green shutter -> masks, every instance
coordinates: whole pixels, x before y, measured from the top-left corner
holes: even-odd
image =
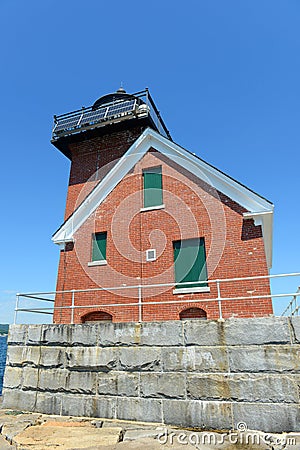
[[[207,279],[206,257],[204,239],[202,238],[196,238],[194,239],[189,239],[181,241],[177,241],[173,243],[174,249],[175,279],[175,283],[181,283],[197,281],[206,281]],[[199,283],[197,284],[181,284],[176,286],[176,288],[201,287],[207,286],[207,283]]]
[[[144,207],[160,206],[163,202],[162,189],[162,167],[154,167],[152,168],[148,168],[143,171],[143,177],[144,199]]]
[[[96,233],[93,235],[92,252],[92,261],[95,261],[106,260],[106,252],[107,234],[106,232],[102,232],[100,233]]]

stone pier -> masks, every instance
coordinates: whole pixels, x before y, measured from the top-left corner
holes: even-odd
[[[256,429],[268,432],[299,431],[300,427],[299,388],[300,384],[300,318],[229,319],[224,322],[195,320],[139,323],[102,323],[75,325],[10,325],[3,395],[3,407],[49,414],[70,415],[160,423],[185,427],[194,427],[205,430],[229,430],[237,427],[243,421],[249,429]]]

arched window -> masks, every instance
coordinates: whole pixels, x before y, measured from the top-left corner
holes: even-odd
[[[82,323],[96,322],[100,322],[104,321],[107,322],[111,322],[112,320],[112,315],[109,314],[109,313],[102,311],[93,311],[95,312],[91,312],[82,317]]]
[[[184,309],[184,310],[180,312],[180,320],[197,319],[207,320],[207,313],[203,309],[195,307],[191,307],[191,308]]]

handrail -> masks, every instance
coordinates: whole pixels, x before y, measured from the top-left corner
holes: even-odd
[[[281,316],[285,316],[289,309],[291,310],[290,312],[290,316],[298,315],[300,307],[297,303],[298,296],[300,295],[300,286],[299,286],[296,292],[296,294],[290,294],[293,295],[293,296],[288,305],[284,311],[281,315]],[[293,308],[293,304],[295,304],[294,306],[294,310]]]
[[[18,312],[25,312],[51,314],[56,310],[62,310],[71,309],[72,323],[74,318],[74,310],[83,308],[116,307],[134,306],[138,307],[139,315],[139,321],[142,322],[142,307],[160,304],[174,304],[208,302],[217,302],[219,310],[219,319],[222,319],[222,302],[229,301],[263,299],[271,298],[272,299],[278,298],[293,297],[288,306],[282,314],[283,316],[291,308],[291,315],[295,315],[300,308],[297,304],[297,300],[300,295],[300,286],[296,293],[288,293],[252,295],[246,296],[222,297],[221,292],[221,286],[227,282],[237,282],[249,280],[273,279],[285,277],[291,277],[300,276],[300,272],[292,272],[294,273],[255,276],[236,278],[231,278],[206,280],[195,282],[147,284],[141,284],[129,286],[123,286],[103,287],[84,289],[26,293],[20,293],[16,294],[15,318],[14,323],[16,323]],[[187,287],[190,285],[213,284],[215,283],[217,287],[217,297],[211,298],[192,299],[184,300],[180,298],[177,300],[143,301],[142,294],[143,290],[148,289],[176,287],[177,290],[180,285]],[[84,293],[102,291],[110,291],[127,290],[134,289],[138,291],[137,301],[128,303],[119,303],[79,305],[75,305],[75,295],[79,293]],[[20,298],[25,298],[31,300],[42,301],[54,303],[54,300],[44,296],[64,294],[72,294],[72,304],[67,306],[57,306],[41,308],[31,307],[29,308],[19,307]],[[291,305],[295,302],[295,307],[293,311]]]
[[[296,276],[300,276],[300,272],[291,272],[293,273],[281,274],[255,276],[236,278],[230,278],[216,279],[200,281],[196,281],[180,283],[176,283],[150,284],[142,284],[142,288],[149,287],[147,288],[160,287],[168,287],[181,284],[186,285],[190,284],[191,285],[198,284],[215,283],[219,281],[221,283],[225,282],[240,281],[260,279],[270,279],[283,277]],[[104,287],[84,289],[72,290],[63,290],[43,292],[23,293],[17,293],[18,296],[26,296],[47,295],[64,293],[79,292],[87,292],[104,290],[108,290],[129,289],[138,288],[139,285],[132,285],[128,286]]]

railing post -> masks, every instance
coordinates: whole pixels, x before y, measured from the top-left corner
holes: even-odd
[[[139,320],[138,320],[140,324],[142,321],[142,287],[140,284],[138,287],[138,310]]]
[[[71,324],[74,324],[74,313],[75,297],[75,292],[76,291],[72,290],[72,298],[71,313]]]
[[[17,319],[17,315],[19,304],[19,294],[16,294],[16,301],[14,315],[14,324],[16,324]]]
[[[293,298],[291,302],[291,309],[290,316],[293,317],[291,316],[295,315],[296,311],[296,305],[297,307],[296,300],[296,296],[293,296]]]
[[[217,295],[219,311],[219,319],[221,320],[223,319],[222,312],[221,294],[220,287],[220,280],[218,280],[220,279],[216,280],[217,286]]]

